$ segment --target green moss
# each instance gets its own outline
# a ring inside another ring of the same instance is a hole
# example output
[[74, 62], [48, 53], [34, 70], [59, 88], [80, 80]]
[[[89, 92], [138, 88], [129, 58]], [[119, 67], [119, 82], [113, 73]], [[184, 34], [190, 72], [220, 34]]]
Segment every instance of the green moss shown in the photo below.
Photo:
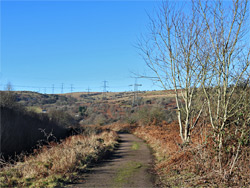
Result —
[[3, 174], [0, 174], [0, 184], [2, 181], [3, 183], [5, 179], [6, 178], [1, 175]]
[[32, 186], [37, 187], [62, 187], [64, 183], [67, 178], [64, 179], [63, 175], [57, 174], [56, 175], [52, 175], [48, 177], [37, 180], [35, 180], [37, 181], [33, 183], [35, 184], [32, 184]]
[[142, 167], [142, 164], [138, 162], [130, 161], [124, 165], [120, 168], [118, 170], [115, 178], [114, 179], [114, 187], [122, 187], [133, 175], [135, 173], [139, 170], [138, 169]]
[[140, 148], [140, 144], [137, 142], [133, 142], [132, 146], [131, 147], [132, 150], [138, 150]]

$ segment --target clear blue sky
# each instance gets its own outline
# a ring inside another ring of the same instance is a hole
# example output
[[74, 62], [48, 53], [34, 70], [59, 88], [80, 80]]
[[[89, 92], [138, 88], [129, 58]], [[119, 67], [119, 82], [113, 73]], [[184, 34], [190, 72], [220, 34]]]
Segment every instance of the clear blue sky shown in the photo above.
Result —
[[[109, 91], [125, 91], [133, 89], [127, 85], [134, 84], [133, 74], [130, 72], [143, 73], [148, 70], [143, 60], [138, 54], [137, 49], [133, 46], [136, 42], [138, 36], [142, 33], [146, 32], [149, 21], [147, 13], [151, 14], [160, 2], [158, 1], [51, 1], [10, 1], [6, 0], [1, 2], [1, 84], [0, 89], [4, 89], [5, 85], [10, 81], [13, 86], [14, 90], [30, 90], [44, 92], [46, 86], [46, 93], [52, 93], [52, 84], [54, 84], [56, 94], [61, 92], [61, 84], [64, 83], [64, 92], [69, 92], [72, 83], [75, 91], [85, 91], [89, 86], [92, 91], [102, 91], [103, 81], [108, 81]], [[145, 90], [162, 89], [154, 85], [150, 80], [139, 79], [137, 82], [142, 84], [139, 90]]]

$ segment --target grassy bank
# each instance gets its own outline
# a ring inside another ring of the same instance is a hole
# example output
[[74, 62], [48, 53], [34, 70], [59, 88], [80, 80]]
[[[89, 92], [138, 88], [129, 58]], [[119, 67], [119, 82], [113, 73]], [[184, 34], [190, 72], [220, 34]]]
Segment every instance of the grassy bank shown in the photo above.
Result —
[[35, 187], [52, 187], [61, 186], [65, 184], [73, 181], [77, 179], [78, 173], [86, 168], [90, 164], [100, 159], [103, 155], [109, 151], [112, 151], [117, 143], [118, 136], [115, 132], [111, 131], [109, 132], [103, 132], [97, 135], [93, 135], [87, 136], [79, 135], [68, 137], [66, 140], [59, 144], [52, 143], [48, 146], [42, 148], [33, 155], [26, 157], [23, 162], [18, 162], [13, 165], [10, 164], [2, 168], [0, 172], [0, 187], [28, 187], [26, 186]]
[[209, 130], [205, 131], [198, 127], [191, 142], [188, 146], [182, 146], [179, 134], [178, 125], [174, 123], [159, 126], [148, 126], [138, 127], [132, 131], [133, 133], [140, 138], [146, 141], [153, 150], [155, 155], [156, 163], [155, 169], [160, 178], [160, 183], [162, 187], [249, 187], [250, 184], [249, 177], [250, 168], [249, 163], [249, 155], [250, 151], [249, 148], [242, 148], [242, 157], [238, 160], [236, 169], [233, 175], [229, 177], [221, 177], [216, 170], [216, 165], [217, 165], [215, 152], [209, 134]]

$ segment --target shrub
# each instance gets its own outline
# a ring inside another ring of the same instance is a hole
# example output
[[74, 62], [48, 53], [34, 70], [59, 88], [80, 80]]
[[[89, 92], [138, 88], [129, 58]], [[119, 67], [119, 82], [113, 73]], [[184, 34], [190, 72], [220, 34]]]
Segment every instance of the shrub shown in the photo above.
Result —
[[17, 103], [16, 96], [13, 91], [1, 91], [0, 94], [0, 106], [3, 107], [11, 108], [12, 109], [17, 108], [21, 108], [21, 106]]
[[138, 116], [135, 114], [129, 114], [131, 115], [127, 115], [125, 119], [124, 117], [125, 122], [129, 124], [136, 124], [138, 121]]
[[[164, 120], [169, 119], [169, 114], [166, 110], [160, 107], [154, 107], [146, 106], [136, 111], [131, 111], [131, 113], [128, 113], [126, 119], [125, 117], [125, 122], [131, 124], [139, 123], [139, 125], [152, 125], [150, 124], [158, 125]], [[170, 118], [171, 120], [172, 118], [172, 117]]]
[[104, 125], [108, 123], [108, 118], [103, 114], [99, 114], [95, 117], [94, 122], [95, 125], [100, 125], [100, 126]]
[[77, 122], [75, 118], [69, 114], [61, 110], [53, 110], [49, 112], [49, 116], [51, 119], [53, 121], [60, 125], [60, 126], [65, 127], [76, 126], [77, 124]]
[[165, 119], [166, 115], [166, 114], [163, 108], [158, 107], [156, 108], [152, 108], [150, 111], [150, 123], [152, 123], [156, 125], [158, 125]]

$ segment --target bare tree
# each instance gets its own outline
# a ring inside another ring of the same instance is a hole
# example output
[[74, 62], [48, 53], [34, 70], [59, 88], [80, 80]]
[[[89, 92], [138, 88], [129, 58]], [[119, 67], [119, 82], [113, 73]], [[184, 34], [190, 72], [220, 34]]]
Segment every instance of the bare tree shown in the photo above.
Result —
[[[144, 36], [138, 45], [142, 55], [147, 65], [154, 73], [164, 89], [173, 89], [175, 93], [180, 134], [183, 143], [189, 142], [190, 134], [191, 129], [196, 125], [205, 108], [210, 122], [213, 133], [214, 146], [216, 147], [219, 170], [220, 174], [226, 177], [230, 176], [235, 168], [245, 143], [249, 143], [250, 123], [250, 85], [249, 87], [250, 78], [249, 7], [248, 0], [234, 0], [230, 1], [214, 0], [195, 0], [182, 3], [169, 1], [163, 3], [156, 17], [151, 18], [150, 32], [148, 36]], [[199, 107], [195, 101], [197, 94], [201, 98]]]
[[8, 107], [11, 108], [15, 106], [16, 102], [16, 97], [13, 92], [13, 90], [12, 92], [13, 88], [10, 82], [8, 82], [7, 86], [6, 84], [6, 88], [5, 90], [7, 91], [2, 91], [0, 94], [0, 105], [4, 107]]
[[[164, 89], [173, 89], [175, 93], [175, 99], [177, 107], [177, 112], [180, 134], [183, 143], [188, 143], [190, 138], [190, 130], [196, 125], [202, 112], [203, 104], [198, 111], [194, 106], [194, 96], [201, 78], [202, 69], [200, 67], [196, 59], [195, 54], [197, 47], [196, 43], [200, 40], [201, 26], [203, 24], [199, 18], [197, 11], [191, 2], [186, 2], [183, 4], [172, 2], [165, 2], [159, 10], [158, 15], [154, 18], [151, 17], [150, 34], [149, 36], [143, 38], [139, 41], [138, 46], [142, 53], [141, 53], [147, 65], [154, 73]], [[188, 12], [183, 12], [183, 6], [187, 6], [191, 8]]]
[[[232, 0], [231, 2], [221, 1], [200, 1], [194, 5], [196, 5], [196, 9], [205, 24], [202, 35], [202, 43], [197, 43], [198, 50], [197, 53], [197, 58], [202, 68], [202, 79], [201, 83], [208, 106], [209, 117], [213, 130], [218, 149], [218, 157], [221, 175], [223, 172], [223, 160], [222, 162], [223, 144], [225, 147], [227, 137], [232, 134], [240, 138], [237, 143], [237, 148], [233, 154], [229, 172], [224, 171], [224, 174], [231, 174], [240, 151], [241, 141], [246, 135], [247, 124], [249, 124], [250, 118], [249, 111], [246, 110], [246, 106], [249, 106], [249, 101], [247, 99], [247, 94], [249, 91], [248, 81], [249, 81], [250, 56], [248, 24], [248, 0]], [[245, 83], [240, 87], [241, 80], [245, 80]], [[247, 113], [243, 118], [242, 113]], [[234, 132], [227, 131], [233, 129]]]

